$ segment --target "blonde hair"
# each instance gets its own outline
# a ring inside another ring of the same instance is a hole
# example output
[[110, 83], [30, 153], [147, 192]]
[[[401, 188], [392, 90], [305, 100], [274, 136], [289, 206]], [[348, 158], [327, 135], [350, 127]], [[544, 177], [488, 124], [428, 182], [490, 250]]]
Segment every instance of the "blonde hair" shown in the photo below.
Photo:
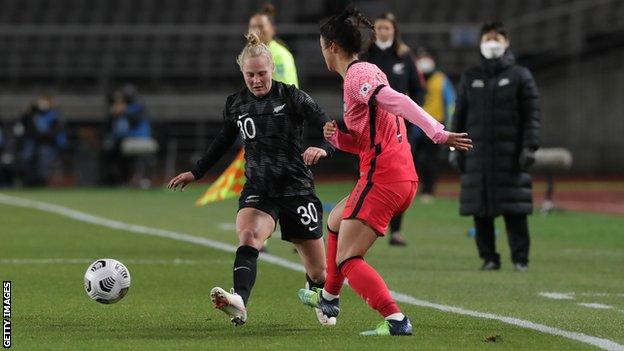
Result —
[[249, 31], [245, 36], [247, 43], [239, 55], [238, 55], [236, 60], [242, 72], [243, 64], [246, 58], [253, 57], [265, 56], [268, 60], [271, 66], [274, 66], [273, 58], [268, 46], [261, 42], [259, 35], [253, 31]]

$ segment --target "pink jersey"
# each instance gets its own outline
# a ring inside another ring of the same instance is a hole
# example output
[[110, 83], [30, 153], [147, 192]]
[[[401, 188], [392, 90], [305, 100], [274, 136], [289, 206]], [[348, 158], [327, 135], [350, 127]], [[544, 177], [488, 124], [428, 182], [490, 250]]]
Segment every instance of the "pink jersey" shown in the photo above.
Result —
[[348, 68], [344, 81], [344, 100], [345, 106], [344, 121], [350, 133], [339, 132], [330, 140], [338, 149], [359, 155], [360, 163], [360, 177], [376, 183], [388, 183], [402, 181], [418, 181], [413, 161], [410, 144], [407, 139], [406, 127], [403, 119], [377, 106], [374, 99], [370, 97], [378, 92], [384, 85], [390, 87], [386, 76], [376, 65], [365, 62], [356, 62]]

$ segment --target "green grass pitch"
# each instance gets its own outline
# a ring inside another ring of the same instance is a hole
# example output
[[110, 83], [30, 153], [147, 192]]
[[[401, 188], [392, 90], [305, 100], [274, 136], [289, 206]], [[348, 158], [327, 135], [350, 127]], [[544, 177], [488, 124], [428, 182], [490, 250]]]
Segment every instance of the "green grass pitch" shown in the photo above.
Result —
[[[566, 350], [597, 349], [585, 343], [495, 321], [401, 303], [401, 308], [413, 319], [414, 336], [394, 338], [363, 338], [357, 333], [375, 326], [381, 318], [345, 286], [338, 324], [335, 328], [320, 327], [312, 310], [300, 305], [295, 292], [304, 285], [304, 274], [260, 261], [257, 283], [250, 299], [248, 324], [234, 329], [222, 312], [212, 309], [208, 294], [212, 286], [230, 287], [233, 254], [190, 243], [132, 233], [77, 221], [43, 211], [0, 204], [0, 278], [12, 281], [12, 341], [14, 350], [303, 350], [490, 350]], [[500, 272], [480, 272], [474, 243], [466, 234], [472, 220], [457, 216], [457, 201], [440, 199], [430, 206], [416, 202], [407, 213], [403, 226], [410, 245], [405, 248], [389, 247], [386, 239], [380, 239], [366, 259], [381, 272], [391, 289], [426, 301], [521, 319], [624, 344], [624, 217], [569, 212], [531, 216], [532, 247], [530, 271], [524, 274], [512, 271], [502, 220], [497, 222], [499, 248], [504, 260]], [[159, 189], [145, 191], [122, 189], [72, 190], [1, 190], [3, 194], [52, 203], [114, 220], [184, 233], [235, 245], [233, 226], [237, 202], [232, 200], [197, 208], [192, 205], [204, 187], [196, 186], [181, 194]], [[132, 275], [132, 286], [127, 296], [115, 305], [101, 305], [87, 298], [81, 282], [89, 260], [110, 256], [125, 263]], [[350, 183], [319, 184], [318, 195], [324, 203], [335, 203], [350, 191]], [[271, 254], [299, 263], [290, 245], [279, 240], [278, 233], [268, 242]], [[538, 295], [542, 292], [572, 293], [574, 299], [556, 300]], [[490, 335], [500, 335], [499, 341], [488, 343], [483, 339]], [[578, 303], [596, 303], [609, 308], [589, 308]]]

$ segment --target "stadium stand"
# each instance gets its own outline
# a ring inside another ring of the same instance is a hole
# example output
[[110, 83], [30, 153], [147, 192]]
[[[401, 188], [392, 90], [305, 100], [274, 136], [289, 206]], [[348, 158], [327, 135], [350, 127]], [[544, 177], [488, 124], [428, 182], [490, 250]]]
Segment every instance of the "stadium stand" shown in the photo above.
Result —
[[[105, 116], [104, 93], [124, 82], [133, 82], [139, 86], [153, 115], [156, 129], [164, 125], [165, 134], [204, 142], [178, 143], [178, 148], [190, 155], [205, 145], [219, 120], [224, 96], [242, 85], [234, 58], [240, 49], [249, 14], [262, 5], [263, 1], [137, 0], [84, 1], [78, 0], [4, 0], [0, 19], [0, 120], [13, 120], [37, 91], [51, 88], [59, 93], [57, 100], [70, 124], [98, 124]], [[547, 142], [552, 141], [551, 146], [570, 145], [575, 138], [584, 137], [593, 144], [569, 148], [575, 153], [575, 169], [613, 171], [624, 166], [624, 159], [611, 155], [608, 160], [594, 161], [591, 155], [614, 146], [614, 141], [606, 147], [599, 136], [624, 130], [614, 113], [607, 113], [604, 106], [586, 106], [582, 109], [565, 105], [572, 101], [581, 101], [583, 94], [603, 86], [605, 78], [618, 69], [624, 43], [624, 0], [477, 0], [469, 2], [460, 0], [378, 1], [362, 0], [355, 3], [372, 18], [382, 10], [398, 13], [405, 42], [412, 47], [425, 46], [437, 54], [438, 63], [455, 81], [464, 69], [479, 62], [475, 47], [480, 22], [491, 19], [502, 19], [510, 29], [513, 49], [520, 62], [532, 68], [544, 95], [545, 126]], [[275, 1], [280, 36], [286, 41], [296, 57], [302, 87], [311, 92], [332, 115], [338, 115], [341, 109], [335, 77], [327, 73], [318, 45], [318, 21], [329, 13], [343, 6], [346, 1], [303, 1], [294, 6], [286, 0]], [[590, 132], [588, 116], [603, 116], [605, 128]], [[185, 123], [206, 125], [201, 128], [191, 127], [192, 135], [185, 135]], [[608, 51], [599, 57], [591, 56], [599, 50]], [[621, 104], [618, 98], [606, 98], [614, 104]], [[555, 128], [565, 120], [566, 129]], [[596, 67], [594, 75], [586, 67]]]

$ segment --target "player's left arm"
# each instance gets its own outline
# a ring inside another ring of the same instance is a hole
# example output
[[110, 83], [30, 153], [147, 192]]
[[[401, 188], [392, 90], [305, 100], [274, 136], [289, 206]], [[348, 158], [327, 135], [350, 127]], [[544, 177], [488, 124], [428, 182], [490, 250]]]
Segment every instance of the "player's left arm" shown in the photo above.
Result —
[[[294, 100], [292, 105], [297, 109], [297, 113], [302, 116], [307, 123], [314, 128], [322, 129], [326, 122], [331, 121], [327, 115], [322, 109], [308, 94], [301, 90], [294, 88], [290, 97]], [[303, 154], [304, 162], [308, 165], [316, 164], [320, 158], [329, 157], [334, 153], [335, 149], [327, 140], [324, 139], [318, 146], [307, 148]]]
[[407, 96], [396, 91], [388, 86], [384, 86], [378, 93], [376, 97], [376, 101], [379, 107], [397, 116], [400, 116], [421, 128], [432, 141], [437, 144], [445, 144], [463, 151], [472, 148], [472, 142], [468, 137], [467, 133], [453, 133], [444, 130], [444, 125], [439, 122]]

